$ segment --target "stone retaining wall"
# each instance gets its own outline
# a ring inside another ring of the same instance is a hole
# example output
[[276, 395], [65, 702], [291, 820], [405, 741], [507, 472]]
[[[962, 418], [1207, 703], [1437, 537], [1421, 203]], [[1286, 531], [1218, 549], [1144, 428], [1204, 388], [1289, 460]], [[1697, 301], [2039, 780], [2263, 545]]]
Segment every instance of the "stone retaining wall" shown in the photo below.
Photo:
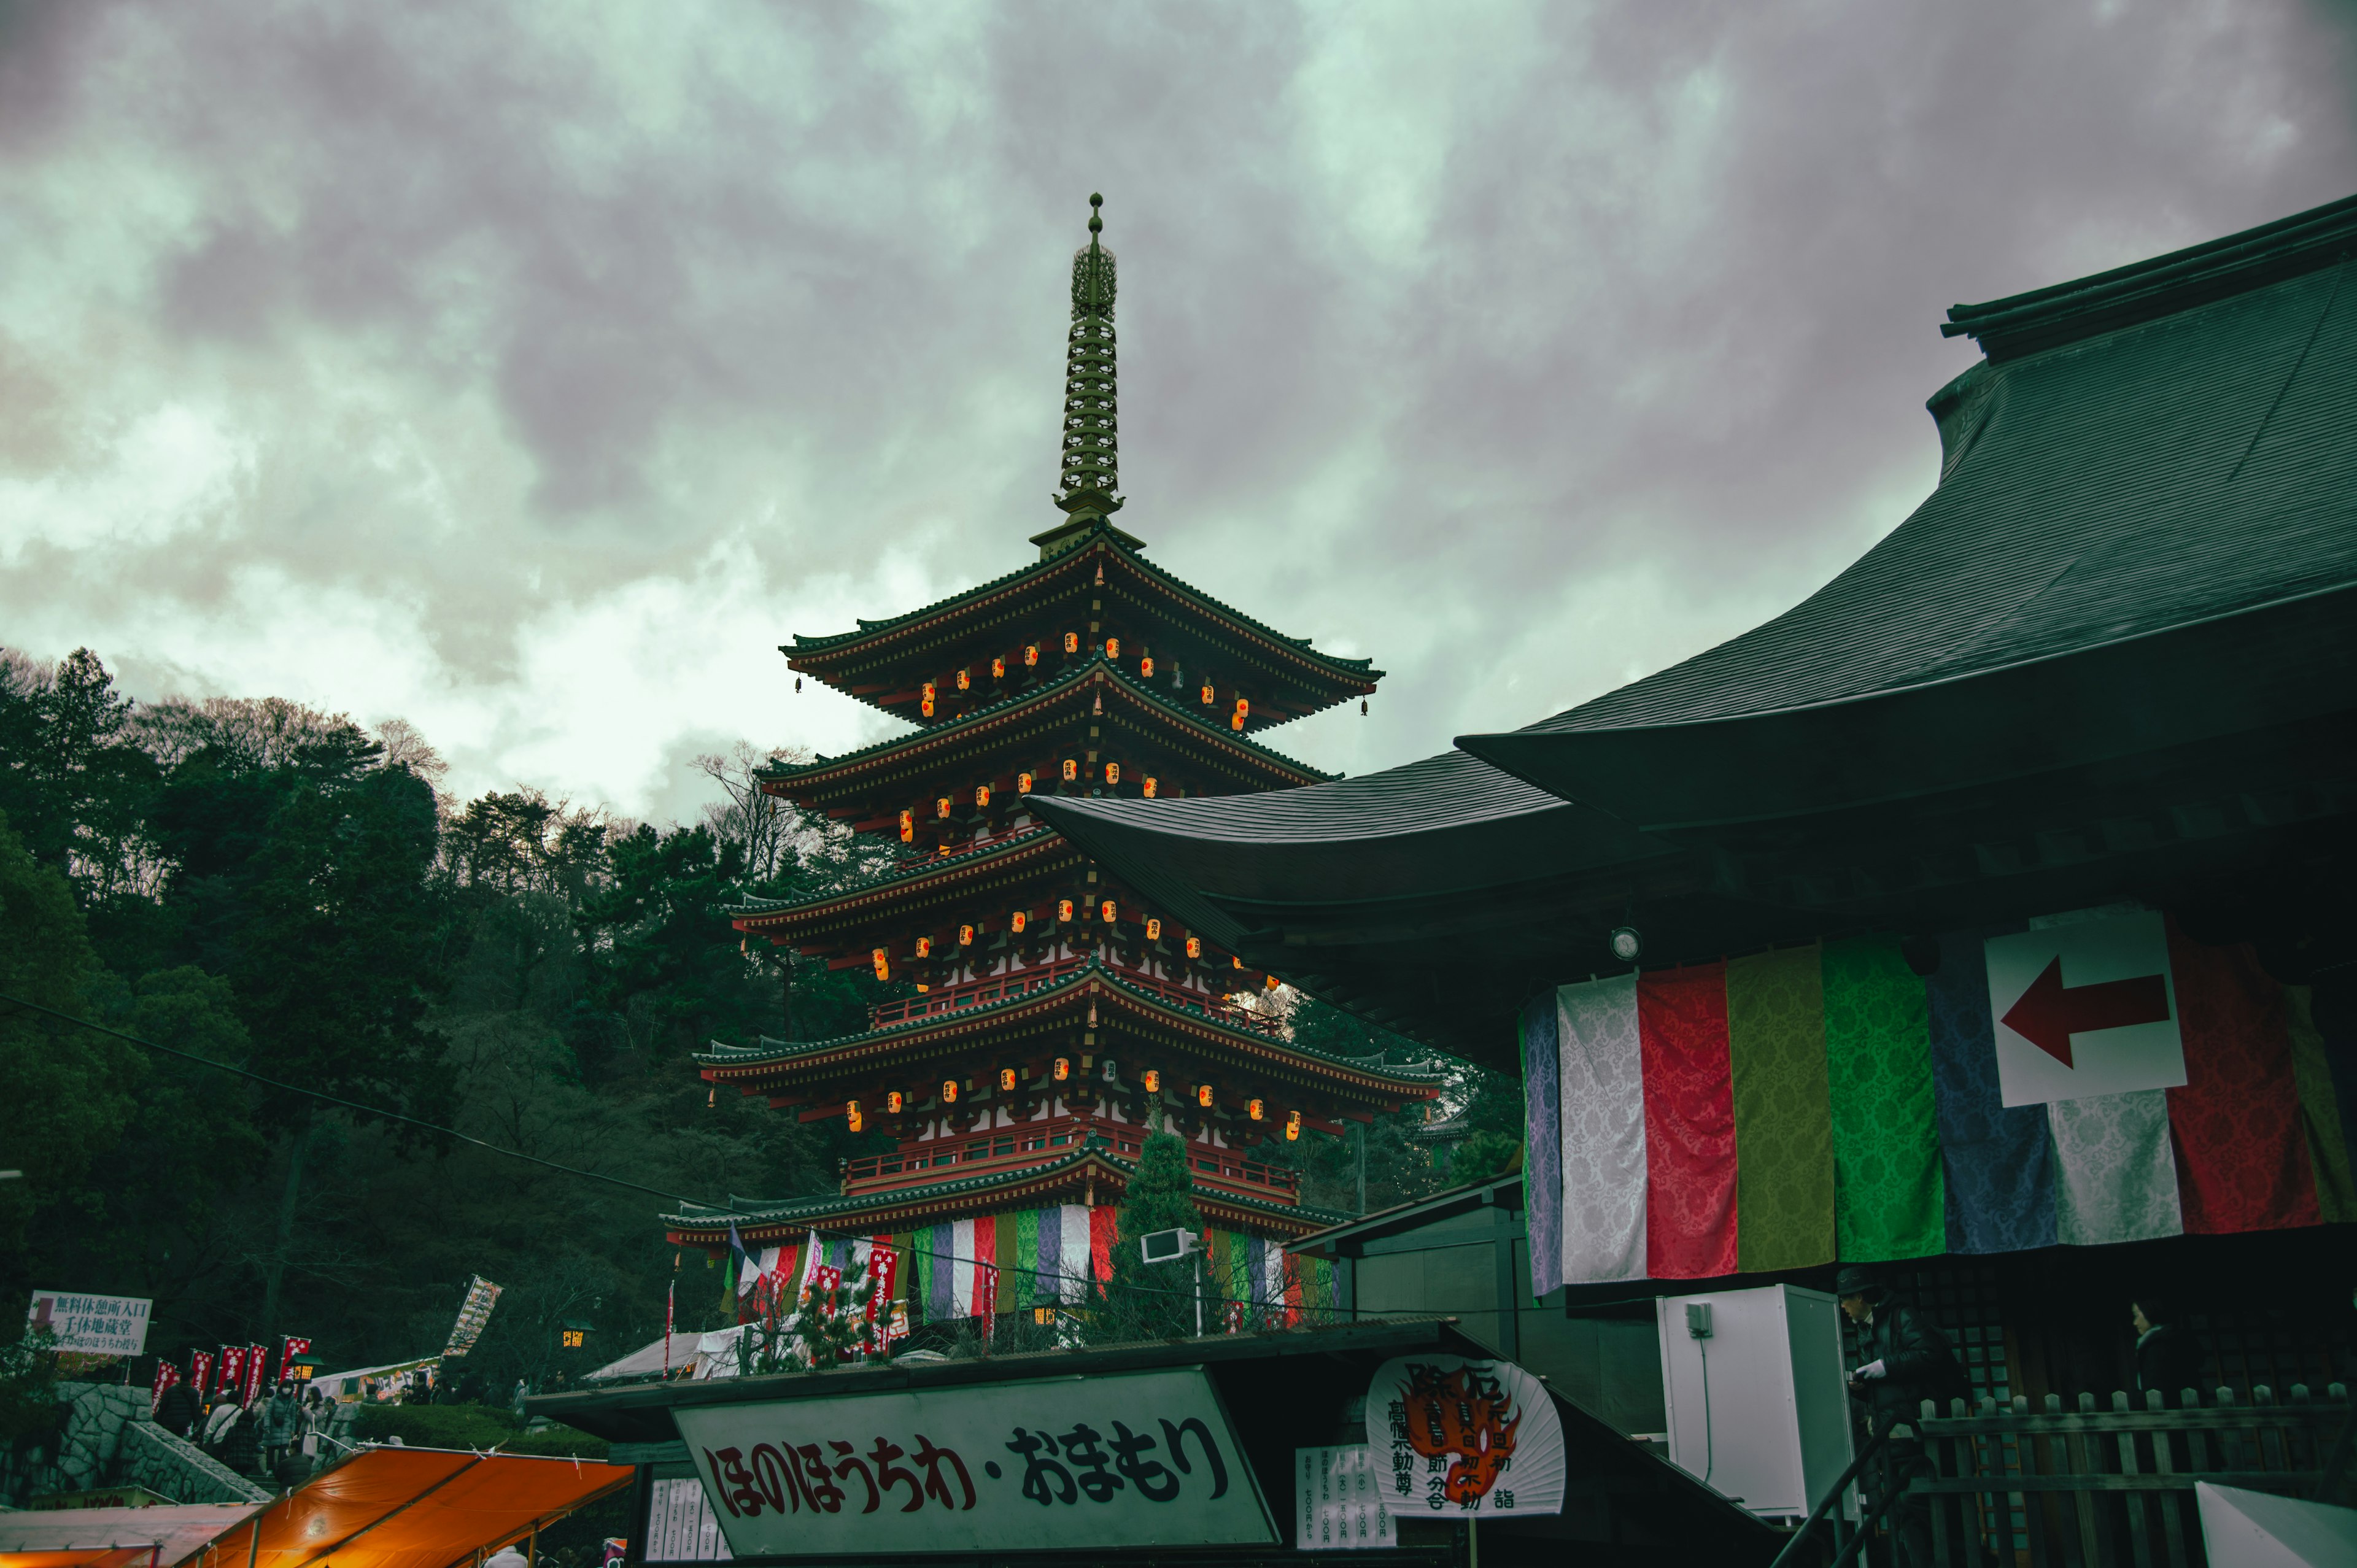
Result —
[[110, 1484], [139, 1486], [180, 1503], [222, 1503], [267, 1502], [274, 1495], [235, 1473], [188, 1442], [147, 1421], [122, 1429], [116, 1477]]

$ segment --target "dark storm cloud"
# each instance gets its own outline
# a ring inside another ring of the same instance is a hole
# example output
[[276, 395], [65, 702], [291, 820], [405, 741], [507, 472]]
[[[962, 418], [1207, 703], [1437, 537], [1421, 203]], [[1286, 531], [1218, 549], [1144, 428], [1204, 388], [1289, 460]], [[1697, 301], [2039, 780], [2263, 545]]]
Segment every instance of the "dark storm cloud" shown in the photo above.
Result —
[[0, 601], [44, 653], [92, 641], [152, 685], [264, 687], [423, 724], [477, 788], [519, 773], [637, 803], [664, 797], [683, 737], [737, 733], [835, 746], [874, 725], [832, 699], [786, 700], [771, 644], [898, 609], [1018, 564], [1052, 484], [1067, 261], [1096, 188], [1120, 259], [1125, 516], [1168, 564], [1254, 613], [1393, 670], [1373, 719], [1324, 717], [1281, 739], [1318, 763], [1355, 770], [1429, 752], [1458, 730], [1523, 723], [1735, 632], [1807, 591], [1906, 513], [1936, 472], [1925, 398], [1973, 356], [1935, 335], [1940, 312], [2256, 223], [2357, 189], [2346, 15], [2285, 4], [1726, 6], [1649, 2], [1587, 6], [528, 7], [199, 5], [0, 8], [0, 222], [24, 264], [0, 288], [0, 397], [37, 435], [1, 445]]

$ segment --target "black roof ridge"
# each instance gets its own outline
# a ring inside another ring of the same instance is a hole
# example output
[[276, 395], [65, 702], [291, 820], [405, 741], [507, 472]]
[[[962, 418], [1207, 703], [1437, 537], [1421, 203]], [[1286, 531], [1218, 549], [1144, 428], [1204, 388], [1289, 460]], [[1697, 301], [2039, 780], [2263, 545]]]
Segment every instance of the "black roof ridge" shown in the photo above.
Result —
[[[777, 1042], [793, 1048], [782, 1051], [765, 1051], [759, 1047], [730, 1047], [715, 1042], [719, 1050], [694, 1053], [692, 1058], [701, 1066], [735, 1067], [781, 1062], [909, 1031], [914, 1020], [886, 1027], [818, 1041]], [[1081, 966], [1038, 990], [953, 1010], [942, 1017], [969, 1018], [1022, 1003], [1036, 1001], [1075, 985], [1092, 975], [1100, 975], [1140, 999], [1178, 1013], [1186, 1011], [1164, 995], [1127, 982], [1092, 952]], [[1251, 1033], [1204, 1014], [1200, 1020], [1258, 1043], [1274, 1044], [1307, 1058], [1351, 1068], [1371, 1077], [1391, 1078], [1405, 1082], [1439, 1081], [1447, 1075], [1384, 1066], [1380, 1069], [1365, 1067], [1361, 1059]]]
[[755, 768], [754, 777], [782, 780], [860, 759], [888, 755], [891, 749], [954, 732], [960, 727], [1005, 712], [1022, 703], [1039, 701], [1079, 683], [1094, 670], [1102, 666], [1120, 686], [1206, 736], [1247, 746], [1273, 761], [1310, 776], [1315, 782], [1331, 782], [1340, 778], [1283, 754], [1243, 733], [1218, 729], [1181, 705], [1167, 700], [1134, 681], [1100, 651], [1042, 685], [1008, 696], [954, 718], [836, 756], [817, 757], [810, 763]]
[[[1030, 575], [1043, 575], [1082, 558], [1077, 551], [1068, 550], [894, 617], [872, 620], [856, 617], [856, 630], [816, 637], [793, 632], [793, 645], [779, 650], [789, 654], [826, 651], [1002, 588]], [[1109, 538], [1103, 546], [1169, 586], [1180, 590], [1250, 630], [1339, 670], [1370, 679], [1382, 679], [1387, 672], [1372, 670], [1372, 658], [1352, 659], [1324, 652], [1314, 648], [1314, 638], [1293, 638], [1247, 615]]]
[[2357, 243], [2357, 195], [2240, 231], [2101, 273], [1979, 304], [1952, 306], [1941, 328], [1943, 337], [1973, 336], [1992, 360], [2033, 352], [2193, 308], [2349, 259]]

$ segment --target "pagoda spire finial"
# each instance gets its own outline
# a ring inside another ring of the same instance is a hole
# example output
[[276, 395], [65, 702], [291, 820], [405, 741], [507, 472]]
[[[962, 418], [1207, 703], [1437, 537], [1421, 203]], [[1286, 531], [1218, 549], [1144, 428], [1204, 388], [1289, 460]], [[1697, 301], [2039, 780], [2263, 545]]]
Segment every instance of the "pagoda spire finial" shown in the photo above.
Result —
[[1114, 319], [1116, 284], [1115, 255], [1101, 243], [1103, 195], [1091, 195], [1090, 242], [1074, 254], [1060, 492], [1055, 503], [1077, 522], [1085, 517], [1106, 517], [1123, 504], [1114, 492], [1118, 481], [1117, 401]]

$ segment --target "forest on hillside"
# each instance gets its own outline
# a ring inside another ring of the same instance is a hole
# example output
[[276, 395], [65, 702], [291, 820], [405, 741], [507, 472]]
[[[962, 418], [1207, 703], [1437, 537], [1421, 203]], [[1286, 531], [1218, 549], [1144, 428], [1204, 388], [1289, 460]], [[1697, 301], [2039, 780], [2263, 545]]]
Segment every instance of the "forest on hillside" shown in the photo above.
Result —
[[[0, 1002], [0, 1165], [26, 1175], [0, 1184], [0, 1285], [152, 1297], [151, 1353], [306, 1335], [332, 1369], [436, 1352], [472, 1275], [506, 1287], [473, 1362], [486, 1387], [543, 1381], [560, 1363], [559, 1324], [590, 1324], [589, 1367], [655, 1337], [674, 1283], [683, 1328], [720, 1323], [719, 1274], [663, 1243], [660, 1197], [536, 1166], [373, 1112], [381, 1111], [700, 1202], [832, 1191], [839, 1161], [879, 1142], [707, 1090], [689, 1057], [710, 1043], [856, 1034], [888, 985], [740, 941], [719, 909], [743, 897], [793, 897], [855, 886], [891, 870], [894, 849], [759, 794], [750, 769], [791, 751], [744, 745], [701, 760], [714, 797], [697, 822], [651, 824], [520, 789], [457, 800], [427, 739], [397, 720], [375, 728], [284, 699], [133, 702], [87, 650], [48, 665], [0, 649], [0, 993], [350, 1103], [339, 1108]], [[1459, 1178], [1501, 1168], [1520, 1139], [1519, 1085], [1457, 1064], [1448, 1101], [1474, 1129], [1453, 1156]], [[1450, 1158], [1411, 1136], [1416, 1111], [1368, 1129], [1363, 1202], [1375, 1209], [1444, 1186]], [[1279, 993], [1297, 1039], [1347, 1053], [1433, 1054], [1313, 1000]], [[1347, 1211], [1361, 1207], [1359, 1148], [1323, 1137], [1273, 1151], [1304, 1165], [1307, 1200]]]

